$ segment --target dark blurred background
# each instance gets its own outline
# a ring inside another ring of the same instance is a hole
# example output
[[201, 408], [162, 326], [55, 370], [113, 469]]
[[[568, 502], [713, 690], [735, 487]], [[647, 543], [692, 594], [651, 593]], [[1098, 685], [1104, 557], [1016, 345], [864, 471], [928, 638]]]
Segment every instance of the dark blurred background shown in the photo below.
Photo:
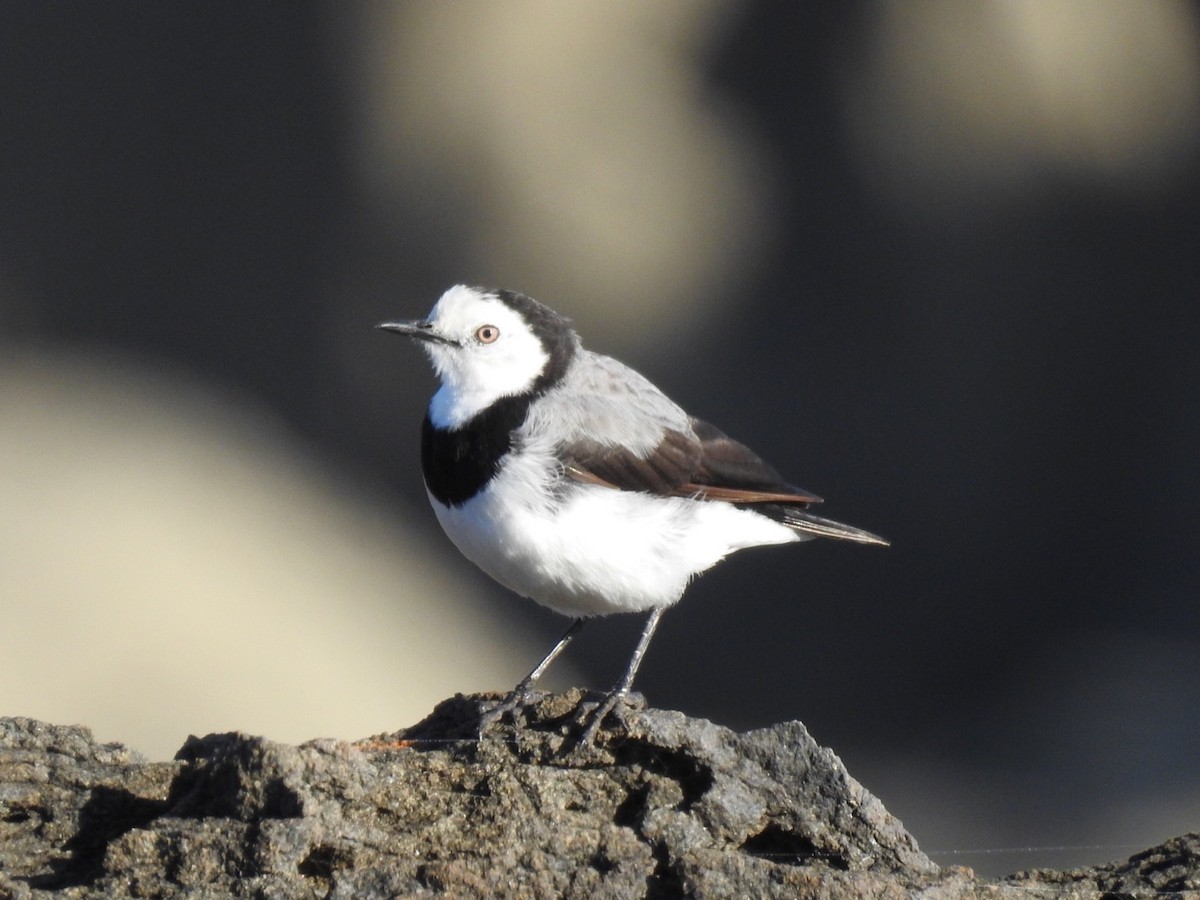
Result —
[[[420, 354], [372, 329], [381, 319], [421, 315], [454, 282], [522, 289], [574, 318], [588, 345], [631, 362], [687, 407], [758, 449], [793, 481], [826, 497], [825, 513], [891, 537], [890, 550], [823, 544], [740, 554], [699, 580], [665, 621], [638, 681], [650, 702], [746, 729], [797, 717], [906, 823], [934, 858], [995, 874], [1030, 866], [1102, 862], [1200, 825], [1200, 497], [1200, 16], [1196, 4], [948, 0], [911, 4], [655, 3], [553, 4], [0, 2], [0, 495], [1, 712], [80, 721], [156, 756], [168, 756], [189, 731], [247, 729], [290, 740], [396, 729], [451, 692], [509, 688], [557, 635], [563, 622], [478, 575], [439, 534], [419, 481], [418, 424], [434, 382]], [[591, 626], [556, 681], [604, 688], [619, 674], [641, 624], [631, 618]]]

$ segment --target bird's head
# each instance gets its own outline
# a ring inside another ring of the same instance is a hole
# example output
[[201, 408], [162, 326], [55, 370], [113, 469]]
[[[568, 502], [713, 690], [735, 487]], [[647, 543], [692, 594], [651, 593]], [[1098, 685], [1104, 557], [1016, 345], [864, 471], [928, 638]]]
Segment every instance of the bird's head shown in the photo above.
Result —
[[503, 397], [543, 391], [562, 377], [579, 342], [568, 320], [526, 296], [514, 292], [459, 285], [445, 292], [424, 320], [382, 323], [377, 327], [418, 340], [427, 353], [442, 385], [430, 406], [430, 417], [439, 428], [457, 428]]

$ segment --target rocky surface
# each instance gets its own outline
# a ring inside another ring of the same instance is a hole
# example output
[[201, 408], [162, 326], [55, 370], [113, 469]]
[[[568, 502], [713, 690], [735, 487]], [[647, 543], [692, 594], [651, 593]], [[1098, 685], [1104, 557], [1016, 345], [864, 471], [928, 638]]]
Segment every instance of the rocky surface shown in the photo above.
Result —
[[459, 697], [445, 702], [413, 729], [352, 743], [321, 739], [295, 747], [235, 733], [190, 739], [170, 763], [151, 763], [119, 745], [94, 743], [87, 729], [0, 718], [0, 897], [129, 896], [395, 897], [412, 895], [615, 897], [1055, 897], [1200, 895], [1200, 836], [1190, 834], [1112, 866], [1066, 872], [1032, 871], [998, 882], [980, 882], [966, 869], [939, 869], [921, 853], [911, 835], [797, 722], [742, 734], [670, 711], [625, 710], [592, 748], [572, 746], [579, 692], [541, 697], [519, 712], [519, 724], [473, 739], [482, 697]]

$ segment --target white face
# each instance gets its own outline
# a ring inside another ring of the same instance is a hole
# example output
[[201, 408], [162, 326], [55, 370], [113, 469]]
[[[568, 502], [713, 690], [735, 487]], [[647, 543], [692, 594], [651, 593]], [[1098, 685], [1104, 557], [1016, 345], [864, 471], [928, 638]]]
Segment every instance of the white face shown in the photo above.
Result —
[[530, 388], [545, 368], [549, 357], [541, 342], [518, 313], [499, 300], [470, 287], [459, 285], [448, 290], [435, 304], [428, 317], [433, 333], [451, 342], [422, 341], [442, 384], [430, 405], [430, 416], [435, 425], [443, 429], [460, 426], [501, 397], [518, 394]]

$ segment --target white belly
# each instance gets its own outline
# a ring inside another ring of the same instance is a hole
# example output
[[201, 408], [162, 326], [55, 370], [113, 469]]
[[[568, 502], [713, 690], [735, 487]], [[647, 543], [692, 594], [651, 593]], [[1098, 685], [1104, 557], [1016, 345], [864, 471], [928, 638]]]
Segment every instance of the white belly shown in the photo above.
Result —
[[719, 502], [654, 498], [646, 494], [547, 478], [548, 466], [527, 457], [509, 457], [486, 489], [459, 507], [447, 507], [429, 498], [443, 529], [463, 554], [502, 585], [564, 615], [577, 616], [643, 611], [672, 604], [680, 598], [690, 578], [715, 564], [732, 551], [752, 546], [785, 543], [801, 539], [794, 531], [763, 516]]

